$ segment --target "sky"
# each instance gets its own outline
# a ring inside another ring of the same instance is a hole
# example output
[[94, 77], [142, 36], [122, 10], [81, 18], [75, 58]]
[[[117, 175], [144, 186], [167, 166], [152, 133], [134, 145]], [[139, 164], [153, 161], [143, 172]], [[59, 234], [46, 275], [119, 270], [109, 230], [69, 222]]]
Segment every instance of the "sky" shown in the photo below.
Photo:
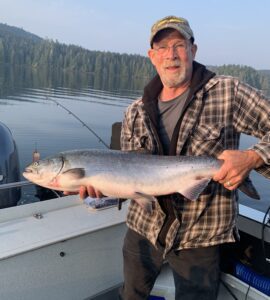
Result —
[[14, 0], [0, 0], [0, 23], [18, 27], [44, 38], [56, 40], [62, 43], [78, 45], [90, 50], [110, 51], [119, 53], [138, 54], [146, 56], [149, 48], [150, 27], [158, 20], [169, 15], [174, 15], [187, 18], [194, 33], [198, 51], [196, 57], [197, 61], [206, 65], [240, 64], [250, 66], [256, 69], [270, 69], [270, 0], [264, 0], [148, 0]]

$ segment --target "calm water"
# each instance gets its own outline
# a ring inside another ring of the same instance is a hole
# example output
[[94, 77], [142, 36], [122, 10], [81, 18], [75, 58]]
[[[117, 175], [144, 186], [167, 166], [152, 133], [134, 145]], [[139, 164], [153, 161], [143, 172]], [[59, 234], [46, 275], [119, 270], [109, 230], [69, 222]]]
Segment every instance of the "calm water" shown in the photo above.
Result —
[[[94, 130], [99, 137], [108, 145], [110, 144], [111, 132], [112, 124], [122, 120], [124, 111], [127, 106], [137, 95], [133, 91], [112, 92], [97, 90], [91, 88], [73, 89], [60, 87], [54, 89], [48, 88], [38, 89], [26, 88], [22, 90], [17, 94], [11, 95], [0, 99], [0, 120], [10, 128], [17, 145], [19, 154], [21, 171], [32, 159], [32, 154], [36, 146], [42, 158], [60, 151], [85, 148], [104, 148], [105, 146], [84, 126], [70, 114], [52, 101], [54, 100], [63, 105], [81, 119], [89, 127]], [[23, 188], [23, 201], [28, 202], [33, 196], [32, 191], [28, 196], [29, 188]]]
[[[144, 83], [141, 82], [135, 86], [125, 85], [118, 83], [108, 86], [93, 84], [94, 81], [85, 79], [76, 83], [72, 80], [67, 81], [61, 81], [59, 86], [50, 82], [39, 81], [19, 80], [13, 77], [13, 84], [10, 83], [2, 86], [2, 94], [0, 81], [0, 121], [7, 125], [11, 130], [19, 151], [20, 165], [21, 171], [32, 159], [32, 154], [36, 146], [42, 157], [54, 154], [60, 151], [67, 150], [85, 148], [104, 148], [104, 145], [85, 127], [72, 116], [63, 109], [55, 104], [53, 100], [57, 101], [75, 114], [97, 133], [107, 144], [110, 144], [111, 132], [112, 123], [122, 120], [125, 108], [136, 98], [141, 94]], [[254, 172], [251, 177], [263, 200], [257, 202], [247, 199], [241, 193], [241, 198], [249, 205], [256, 205], [257, 209], [264, 211], [270, 198], [269, 182]], [[33, 188], [23, 188], [22, 203], [25, 203], [38, 200], [34, 196], [35, 192]], [[249, 137], [242, 137], [241, 147], [245, 148], [253, 144], [256, 140]]]

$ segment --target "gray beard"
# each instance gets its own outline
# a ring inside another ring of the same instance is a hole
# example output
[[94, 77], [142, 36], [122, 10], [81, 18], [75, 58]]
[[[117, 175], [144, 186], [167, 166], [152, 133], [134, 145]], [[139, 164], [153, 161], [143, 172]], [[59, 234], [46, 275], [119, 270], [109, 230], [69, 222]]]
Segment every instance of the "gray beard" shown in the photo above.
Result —
[[182, 73], [177, 76], [174, 77], [176, 78], [171, 78], [169, 79], [165, 76], [161, 77], [161, 80], [164, 86], [166, 86], [170, 88], [177, 87], [183, 83], [184, 83], [186, 79], [186, 75], [185, 72], [180, 72]]

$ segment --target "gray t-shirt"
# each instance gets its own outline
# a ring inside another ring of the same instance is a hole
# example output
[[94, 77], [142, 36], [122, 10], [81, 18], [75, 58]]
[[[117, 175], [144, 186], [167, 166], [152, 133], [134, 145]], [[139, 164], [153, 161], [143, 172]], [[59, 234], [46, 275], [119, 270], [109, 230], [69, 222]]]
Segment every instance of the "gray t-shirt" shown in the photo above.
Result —
[[159, 110], [158, 119], [158, 130], [160, 139], [163, 146], [164, 152], [164, 154], [169, 154], [170, 144], [174, 129], [179, 118], [182, 113], [184, 105], [186, 101], [189, 92], [188, 88], [184, 93], [173, 99], [168, 101], [162, 101], [158, 99], [158, 112]]

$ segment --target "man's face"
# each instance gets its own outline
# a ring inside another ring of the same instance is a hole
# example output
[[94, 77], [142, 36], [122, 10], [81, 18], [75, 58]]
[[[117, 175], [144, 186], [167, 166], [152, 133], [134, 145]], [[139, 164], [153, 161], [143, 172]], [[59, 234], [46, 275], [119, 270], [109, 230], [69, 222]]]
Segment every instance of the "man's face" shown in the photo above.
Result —
[[192, 75], [192, 65], [197, 49], [196, 45], [192, 45], [190, 41], [183, 38], [181, 34], [175, 30], [171, 32], [166, 34], [157, 42], [153, 42], [153, 49], [151, 49], [147, 52], [152, 63], [155, 67], [159, 75], [164, 86], [172, 88], [180, 87], [190, 80]]

